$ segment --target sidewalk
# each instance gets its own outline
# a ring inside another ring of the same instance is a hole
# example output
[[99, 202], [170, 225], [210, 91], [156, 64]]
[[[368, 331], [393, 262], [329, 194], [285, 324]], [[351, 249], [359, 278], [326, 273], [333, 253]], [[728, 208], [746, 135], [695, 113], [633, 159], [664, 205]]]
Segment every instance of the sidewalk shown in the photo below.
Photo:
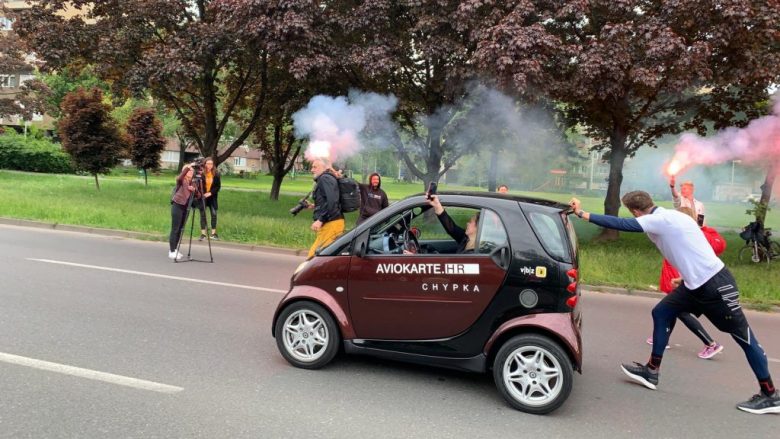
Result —
[[[76, 226], [10, 218], [0, 217], [0, 224], [16, 226], [49, 229], [63, 231], [94, 234], [104, 236], [110, 236], [151, 241], [167, 241], [167, 236], [148, 233], [99, 228], [84, 226]], [[280, 254], [304, 257], [307, 253], [308, 249], [294, 249], [216, 241], [211, 241], [212, 247]], [[666, 294], [660, 292], [608, 286], [589, 285], [585, 284], [581, 286], [585, 291], [653, 298], [659, 300]], [[771, 306], [769, 312], [780, 312], [780, 306]], [[745, 304], [745, 308], [758, 309], [749, 304]]]

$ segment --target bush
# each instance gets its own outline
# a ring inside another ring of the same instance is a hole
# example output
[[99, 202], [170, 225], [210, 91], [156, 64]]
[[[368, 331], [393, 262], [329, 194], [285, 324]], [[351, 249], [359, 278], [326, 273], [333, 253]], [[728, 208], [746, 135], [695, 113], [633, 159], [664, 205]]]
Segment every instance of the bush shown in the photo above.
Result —
[[72, 173], [74, 168], [69, 155], [62, 150], [60, 146], [45, 139], [29, 137], [27, 138], [9, 130], [4, 134], [0, 136], [0, 168], [25, 171], [48, 173]]
[[218, 170], [221, 175], [227, 175], [225, 176], [233, 175], [235, 171], [233, 164], [228, 161], [225, 161], [218, 166]]

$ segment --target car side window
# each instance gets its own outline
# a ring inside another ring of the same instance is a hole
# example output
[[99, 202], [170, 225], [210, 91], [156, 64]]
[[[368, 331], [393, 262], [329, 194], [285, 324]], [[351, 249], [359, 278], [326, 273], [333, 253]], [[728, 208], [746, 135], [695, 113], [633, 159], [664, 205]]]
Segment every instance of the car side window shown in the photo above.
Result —
[[531, 212], [529, 216], [530, 222], [537, 235], [542, 242], [543, 246], [550, 255], [557, 260], [569, 262], [568, 252], [564, 244], [568, 239], [561, 220], [552, 215], [539, 212]]
[[412, 210], [407, 210], [392, 216], [385, 221], [372, 227], [369, 233], [368, 254], [391, 254], [400, 252], [400, 241], [404, 228], [404, 224], [408, 222], [412, 214]]
[[[415, 218], [412, 223], [413, 227], [420, 232], [418, 236], [422, 254], [458, 254], [459, 252], [463, 254], [472, 253], [476, 253], [476, 246], [474, 251], [463, 251], [463, 238], [458, 241], [442, 224], [439, 218], [431, 210], [427, 214], [421, 215]], [[447, 203], [443, 203], [446, 212], [452, 221], [454, 236], [461, 236], [465, 237], [469, 222], [480, 213], [479, 209], [448, 205]]]
[[490, 254], [495, 250], [509, 246], [508, 234], [499, 216], [491, 210], [484, 209], [481, 215], [479, 232], [478, 237], [479, 241], [478, 248], [478, 253], [483, 254]]

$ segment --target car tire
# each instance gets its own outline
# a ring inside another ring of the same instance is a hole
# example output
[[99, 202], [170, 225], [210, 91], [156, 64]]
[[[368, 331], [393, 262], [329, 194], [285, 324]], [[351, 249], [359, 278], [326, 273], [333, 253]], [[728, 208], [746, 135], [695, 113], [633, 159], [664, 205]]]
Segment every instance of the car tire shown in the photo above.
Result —
[[302, 301], [291, 304], [281, 312], [276, 322], [275, 330], [277, 346], [283, 357], [293, 366], [305, 369], [318, 369], [323, 367], [333, 360], [339, 350], [341, 337], [337, 326], [331, 314], [322, 306], [308, 301]]
[[535, 334], [523, 334], [511, 338], [502, 345], [495, 358], [493, 366], [493, 374], [497, 388], [508, 403], [517, 410], [533, 414], [547, 414], [559, 408], [567, 399], [571, 391], [573, 383], [573, 369], [571, 361], [559, 344], [547, 337]]

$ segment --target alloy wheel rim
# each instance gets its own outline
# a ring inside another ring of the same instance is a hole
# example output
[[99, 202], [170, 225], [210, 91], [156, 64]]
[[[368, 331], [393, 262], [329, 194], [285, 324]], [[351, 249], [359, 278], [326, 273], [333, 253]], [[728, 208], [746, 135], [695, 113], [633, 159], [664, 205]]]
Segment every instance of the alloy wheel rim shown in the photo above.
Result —
[[326, 349], [329, 341], [329, 334], [324, 321], [319, 315], [309, 310], [300, 310], [293, 313], [285, 320], [283, 330], [283, 340], [286, 351], [293, 357], [299, 361], [304, 362], [311, 362], [315, 361], [324, 355]]
[[522, 403], [529, 406], [540, 406], [550, 403], [561, 393], [563, 386], [563, 372], [560, 362], [546, 349], [536, 346], [524, 346], [513, 351], [504, 362], [502, 376], [506, 387], [513, 398]]

